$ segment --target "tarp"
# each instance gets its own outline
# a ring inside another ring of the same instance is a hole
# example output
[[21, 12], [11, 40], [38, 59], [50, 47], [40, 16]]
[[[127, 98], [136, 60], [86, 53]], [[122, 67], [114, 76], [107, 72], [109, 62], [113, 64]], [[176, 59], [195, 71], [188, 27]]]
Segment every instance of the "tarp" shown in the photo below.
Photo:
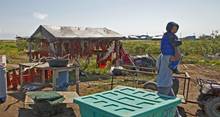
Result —
[[32, 92], [28, 94], [35, 102], [44, 101], [49, 102], [47, 103], [53, 104], [62, 103], [64, 101], [64, 97], [56, 92], [54, 91], [44, 92], [41, 91], [37, 92]]

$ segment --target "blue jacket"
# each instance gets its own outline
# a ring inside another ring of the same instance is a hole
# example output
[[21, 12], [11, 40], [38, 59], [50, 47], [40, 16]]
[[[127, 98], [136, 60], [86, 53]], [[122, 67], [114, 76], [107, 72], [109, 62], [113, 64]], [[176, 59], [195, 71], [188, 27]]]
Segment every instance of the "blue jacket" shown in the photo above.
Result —
[[172, 34], [171, 29], [174, 27], [172, 26], [177, 26], [177, 28], [179, 27], [178, 24], [174, 23], [175, 22], [171, 22], [169, 23], [168, 23], [166, 28], [167, 32], [165, 33], [164, 34], [162, 38], [161, 43], [160, 49], [162, 54], [165, 55], [169, 55], [174, 56], [175, 54], [175, 47], [176, 47], [182, 44], [181, 41], [178, 41], [178, 37], [173, 33]]
[[169, 55], [174, 56], [175, 54], [175, 49], [171, 42], [170, 41], [171, 34], [169, 33], [165, 33], [163, 36], [162, 40], [161, 41], [161, 47], [160, 45], [161, 53], [164, 55]]

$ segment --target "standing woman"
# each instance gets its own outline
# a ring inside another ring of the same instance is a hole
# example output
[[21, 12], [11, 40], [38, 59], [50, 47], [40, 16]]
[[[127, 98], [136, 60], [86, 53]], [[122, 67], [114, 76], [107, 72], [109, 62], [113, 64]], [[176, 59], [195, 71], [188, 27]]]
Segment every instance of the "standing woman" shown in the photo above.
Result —
[[[175, 49], [174, 45], [177, 44], [177, 45], [181, 45], [181, 42], [176, 40], [178, 40], [178, 39], [176, 35], [174, 34], [178, 31], [179, 25], [173, 22], [169, 22], [166, 27], [167, 32], [165, 34], [164, 32], [163, 38], [162, 38], [160, 47], [161, 53], [157, 61], [157, 71], [158, 69], [157, 82], [158, 94], [166, 95], [171, 96], [175, 96], [175, 95], [172, 88], [173, 84], [173, 70], [169, 68], [169, 67], [171, 60], [172, 56], [175, 56]], [[177, 109], [177, 112], [176, 117], [181, 117]]]

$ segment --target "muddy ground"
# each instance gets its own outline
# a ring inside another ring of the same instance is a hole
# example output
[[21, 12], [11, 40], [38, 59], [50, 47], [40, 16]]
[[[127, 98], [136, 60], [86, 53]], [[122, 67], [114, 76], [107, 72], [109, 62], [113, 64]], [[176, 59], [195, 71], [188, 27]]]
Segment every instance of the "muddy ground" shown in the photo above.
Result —
[[[8, 97], [6, 102], [0, 105], [0, 117], [37, 117], [35, 116], [34, 116], [31, 110], [26, 109], [22, 108], [24, 107], [24, 102], [23, 104], [24, 99], [24, 95], [20, 93], [10, 93], [9, 91]], [[220, 81], [220, 71], [216, 71], [202, 66], [190, 64], [186, 64], [188, 65], [184, 65], [184, 67], [181, 67], [181, 71], [187, 71], [190, 75], [193, 81], [197, 78], [206, 78], [215, 80]], [[80, 84], [80, 95], [86, 95], [90, 94], [107, 90], [110, 90], [111, 86], [110, 85], [111, 81], [109, 80], [98, 80], [100, 81], [96, 81], [84, 82]], [[187, 115], [187, 117], [196, 117], [196, 114], [199, 109], [198, 104], [188, 103], [187, 104], [183, 104], [179, 105], [184, 108], [182, 109], [185, 111], [185, 115]], [[73, 104], [68, 104], [68, 109], [65, 113], [57, 115], [56, 117], [67, 117], [71, 115], [71, 117], [73, 116], [73, 114], [77, 116], [80, 116], [79, 108], [77, 105]], [[196, 101], [197, 96], [199, 95], [199, 91], [197, 86], [196, 86], [195, 82], [190, 82], [189, 100], [194, 101]], [[144, 85], [135, 85], [134, 83], [130, 82], [131, 83], [127, 83], [122, 79], [124, 78], [120, 78], [116, 80], [115, 81], [116, 85], [120, 85], [137, 86], [141, 87]], [[70, 86], [69, 89], [71, 91], [75, 91], [75, 86]], [[180, 80], [181, 85], [180, 90], [182, 90], [182, 86], [183, 82], [181, 81]], [[72, 114], [69, 114], [67, 113], [71, 113]]]

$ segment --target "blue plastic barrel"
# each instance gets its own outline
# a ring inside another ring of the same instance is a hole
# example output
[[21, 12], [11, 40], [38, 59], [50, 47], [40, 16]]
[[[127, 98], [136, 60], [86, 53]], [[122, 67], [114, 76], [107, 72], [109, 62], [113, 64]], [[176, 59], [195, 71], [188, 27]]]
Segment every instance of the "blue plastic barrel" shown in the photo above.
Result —
[[0, 102], [5, 102], [6, 101], [7, 93], [7, 86], [6, 77], [6, 73], [5, 75], [6, 71], [5, 73], [6, 69], [4, 67], [0, 66]]

